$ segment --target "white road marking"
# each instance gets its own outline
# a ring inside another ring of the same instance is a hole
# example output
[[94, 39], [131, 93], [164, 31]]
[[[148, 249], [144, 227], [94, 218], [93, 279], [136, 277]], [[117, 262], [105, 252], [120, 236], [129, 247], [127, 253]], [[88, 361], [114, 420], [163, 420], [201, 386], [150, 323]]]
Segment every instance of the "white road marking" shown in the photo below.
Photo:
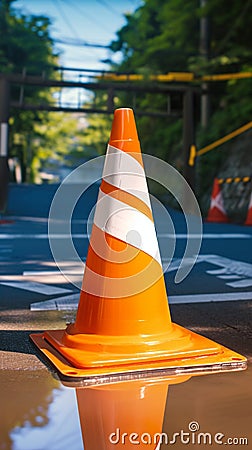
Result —
[[[39, 217], [19, 216], [8, 216], [8, 219], [15, 221], [28, 221], [37, 222], [48, 223], [48, 218], [44, 217]], [[86, 219], [71, 219], [71, 224], [84, 224], [88, 222], [88, 220]], [[68, 223], [69, 221], [70, 220], [62, 219], [50, 219], [51, 222], [60, 223]]]
[[[202, 237], [204, 239], [251, 239], [252, 235], [250, 234], [244, 234], [224, 233], [220, 234], [208, 233], [203, 233], [202, 235], [198, 234], [191, 234], [190, 237], [192, 239], [198, 239]], [[170, 233], [160, 233], [159, 232], [158, 237], [162, 238], [171, 237], [175, 237], [179, 239], [185, 239], [190, 238], [188, 234], [184, 233], [174, 234], [174, 235]]]
[[237, 275], [219, 275], [218, 278], [221, 279], [227, 280], [232, 279], [232, 280], [237, 279], [241, 279], [241, 276]]
[[28, 281], [1, 281], [0, 284], [8, 286], [15, 288], [21, 289], [38, 293], [46, 295], [54, 295], [62, 293], [67, 293], [72, 292], [71, 290], [54, 286], [47, 285], [45, 284]]
[[[72, 293], [72, 290], [54, 286], [50, 286], [49, 283], [55, 284], [68, 282], [67, 274], [72, 274], [76, 275], [76, 281], [82, 280], [84, 269], [84, 261], [82, 268], [73, 261], [66, 261], [64, 273], [56, 270], [46, 271], [30, 271], [25, 272], [21, 275], [4, 275], [0, 276], [0, 283], [9, 286], [41, 293], [47, 295], [55, 295], [63, 293]], [[234, 260], [217, 255], [202, 254], [198, 256], [196, 263], [206, 262], [220, 267], [206, 272], [210, 275], [214, 275], [224, 280], [226, 285], [235, 289], [248, 287], [252, 286], [252, 264], [241, 261]], [[179, 302], [186, 300], [186, 302], [202, 301], [218, 301], [214, 298], [218, 298], [220, 301], [231, 300], [249, 299], [252, 295], [250, 292], [239, 292], [235, 293], [205, 294], [199, 294], [191, 296], [178, 296], [180, 298]], [[172, 261], [166, 272], [171, 272], [177, 270], [181, 263], [179, 258]], [[171, 297], [171, 302], [176, 301], [176, 297]], [[190, 259], [187, 260], [183, 264], [190, 263]], [[45, 280], [47, 284], [40, 283]], [[55, 267], [55, 263], [49, 263]], [[190, 300], [192, 296], [194, 300]]]
[[[252, 264], [247, 263], [240, 261], [234, 260], [217, 255], [207, 255], [202, 254], [198, 256], [196, 263], [205, 262], [221, 267], [222, 268], [207, 270], [206, 273], [210, 275], [215, 275], [219, 278], [225, 280], [240, 280], [238, 281], [224, 283], [228, 286], [235, 288], [247, 287], [252, 286]], [[170, 264], [166, 270], [166, 272], [171, 272], [178, 269], [181, 263], [182, 259], [176, 259]], [[184, 264], [187, 264], [187, 261], [183, 261]], [[241, 278], [246, 278], [242, 280]]]
[[70, 295], [62, 297], [58, 297], [54, 299], [46, 301], [32, 303], [30, 306], [31, 311], [48, 310], [76, 310], [78, 306], [80, 294], [79, 292]]
[[[0, 239], [48, 239], [48, 234], [46, 233], [43, 233], [39, 234], [0, 234]], [[68, 239], [72, 237], [73, 238], [87, 238], [88, 236], [89, 235], [82, 233], [84, 234], [55, 234], [50, 236], [54, 238], [55, 239]]]
[[39, 311], [52, 310], [56, 310], [58, 309], [56, 304], [55, 300], [47, 300], [49, 301], [36, 302], [31, 304], [30, 306], [30, 310], [33, 311]]
[[252, 278], [252, 264], [241, 261], [235, 260], [217, 255], [200, 255], [199, 257], [201, 261], [204, 261], [218, 266], [223, 268], [213, 271], [207, 271], [207, 273], [214, 274], [224, 274], [231, 275], [231, 274], [244, 276], [245, 277]]
[[[4, 233], [6, 234], [0, 234], [0, 240], [11, 239], [48, 239], [48, 233], [32, 234], [10, 234]], [[252, 239], [252, 234], [211, 234], [207, 233], [202, 235], [203, 239]], [[190, 238], [191, 239], [198, 239], [202, 236], [198, 234], [191, 234], [191, 235], [180, 233], [176, 234], [166, 233], [157, 234], [158, 238], [167, 238], [186, 239]], [[72, 238], [85, 239], [89, 237], [89, 235], [85, 233], [75, 233], [71, 234], [57, 234], [51, 235], [51, 238], [58, 239], [67, 239], [70, 237]]]
[[191, 303], [195, 303], [218, 302], [227, 301], [248, 300], [252, 300], [252, 292], [236, 292], [234, 293], [223, 293], [205, 294], [185, 295], [171, 296], [169, 299], [169, 303], [174, 304]]
[[235, 288], [239, 288], [252, 286], [252, 278], [248, 279], [244, 279], [239, 281], [229, 283], [225, 283], [229, 286]]
[[208, 270], [205, 272], [212, 275], [216, 275], [227, 274], [228, 270], [226, 267], [225, 268], [219, 269]]
[[[62, 275], [62, 272], [58, 270], [59, 271], [54, 271], [56, 270], [52, 271], [27, 271], [23, 272], [23, 276], [28, 277], [33, 276], [31, 277], [38, 276], [53, 276], [53, 275], [57, 276], [58, 275]], [[70, 274], [83, 275], [84, 271], [84, 265], [83, 263], [83, 268], [75, 268], [63, 270], [65, 275]]]
[[[216, 293], [212, 294], [178, 295], [169, 297], [169, 304], [176, 304], [199, 303], [220, 302], [227, 301], [248, 300], [252, 300], [252, 292], [236, 292], [234, 293]], [[42, 302], [38, 302], [30, 304], [30, 309], [34, 311], [49, 310], [55, 310], [64, 311], [66, 310], [71, 311], [77, 310], [79, 301], [79, 293], [75, 293], [70, 296], [60, 297], [55, 299]]]
[[53, 270], [55, 271], [27, 271], [23, 272], [23, 276], [45, 276], [58, 275], [61, 273], [58, 271]]

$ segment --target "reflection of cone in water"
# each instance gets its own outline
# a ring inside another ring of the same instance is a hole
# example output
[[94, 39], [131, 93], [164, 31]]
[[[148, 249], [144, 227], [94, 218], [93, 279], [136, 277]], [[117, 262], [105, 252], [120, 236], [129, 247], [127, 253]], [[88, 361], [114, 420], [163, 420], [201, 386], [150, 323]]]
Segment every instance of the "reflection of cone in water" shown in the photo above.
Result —
[[216, 222], [225, 223], [229, 222], [225, 208], [223, 199], [220, 187], [219, 182], [217, 178], [215, 178], [214, 181], [213, 188], [211, 196], [211, 200], [210, 207], [206, 220], [206, 221], [211, 222]]
[[[32, 335], [33, 340], [65, 376], [74, 377], [85, 377], [108, 374], [110, 375], [138, 371], [155, 369], [198, 366], [228, 363], [228, 368], [244, 367], [246, 359], [212, 341], [196, 334], [171, 322], [162, 268], [147, 186], [133, 113], [131, 109], [119, 109], [115, 113], [95, 215], [86, 264], [76, 321], [64, 330], [48, 331], [40, 335]], [[236, 362], [229, 364], [235, 356]]]
[[77, 388], [76, 393], [84, 446], [85, 450], [95, 450], [100, 449], [109, 450], [114, 448], [121, 449], [127, 449], [136, 447], [139, 449], [159, 449], [161, 444], [167, 443], [165, 433], [161, 435], [168, 389], [169, 384], [180, 383], [185, 381], [190, 377], [170, 377], [170, 379], [164, 380], [139, 381], [127, 382], [110, 385], [91, 388]]
[[246, 219], [244, 224], [247, 225], [252, 225], [252, 194], [251, 192], [250, 200], [248, 208], [248, 211]]

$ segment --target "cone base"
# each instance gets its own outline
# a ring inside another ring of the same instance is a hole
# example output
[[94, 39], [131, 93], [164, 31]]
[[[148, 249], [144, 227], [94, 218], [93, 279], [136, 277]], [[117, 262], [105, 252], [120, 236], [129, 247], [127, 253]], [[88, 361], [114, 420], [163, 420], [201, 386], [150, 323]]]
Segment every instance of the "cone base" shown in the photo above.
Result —
[[172, 359], [184, 356], [191, 357], [201, 354], [202, 349], [209, 354], [217, 354], [220, 350], [220, 345], [210, 341], [207, 349], [205, 340], [202, 341], [202, 337], [174, 323], [170, 323], [166, 331], [160, 334], [154, 333], [150, 335], [118, 335], [114, 336], [108, 335], [78, 333], [76, 334], [71, 334], [72, 328], [70, 324], [65, 330], [44, 331], [44, 339], [55, 348], [75, 367], [82, 369], [86, 369], [94, 367], [113, 366], [150, 361], [162, 360], [167, 358], [167, 354]]
[[225, 218], [207, 218], [206, 217], [205, 222], [218, 223], [229, 223], [229, 220]]
[[226, 215], [219, 211], [213, 212], [210, 211], [208, 215], [205, 220], [206, 222], [219, 223], [229, 223], [230, 221], [228, 217]]
[[0, 224], [10, 224], [14, 223], [14, 221], [5, 219], [3, 219], [1, 220], [0, 218]]
[[246, 219], [246, 221], [244, 223], [245, 226], [252, 226], [252, 217], [248, 218], [250, 219]]
[[55, 344], [63, 335], [66, 330], [50, 331], [50, 335], [54, 337], [49, 343], [47, 337], [47, 332], [38, 334], [31, 334], [30, 337], [34, 343], [39, 349], [49, 360], [57, 370], [62, 378], [74, 381], [81, 378], [83, 385], [90, 385], [120, 381], [125, 381], [132, 379], [167, 376], [181, 374], [198, 374], [245, 370], [247, 366], [247, 359], [243, 356], [204, 337], [185, 329], [184, 330], [190, 334], [192, 346], [189, 350], [178, 351], [170, 353], [168, 348], [166, 355], [163, 355], [161, 359], [145, 360], [138, 361], [136, 357], [128, 358], [127, 363], [121, 364], [119, 360], [117, 365], [105, 365], [81, 368], [70, 362], [62, 353], [62, 346]]

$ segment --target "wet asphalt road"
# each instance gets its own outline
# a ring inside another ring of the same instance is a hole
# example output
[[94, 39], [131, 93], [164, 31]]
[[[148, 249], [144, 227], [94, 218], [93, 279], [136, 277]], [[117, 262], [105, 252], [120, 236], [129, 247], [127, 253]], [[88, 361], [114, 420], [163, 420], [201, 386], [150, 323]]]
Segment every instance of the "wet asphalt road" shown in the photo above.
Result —
[[[45, 195], [29, 197], [24, 188], [21, 198], [10, 202], [10, 213], [0, 225], [0, 377], [1, 381], [0, 448], [14, 450], [64, 450], [70, 447], [74, 450], [97, 450], [96, 439], [105, 445], [107, 435], [105, 431], [107, 417], [112, 417], [110, 408], [117, 404], [117, 413], [106, 432], [114, 432], [118, 426], [122, 410], [127, 418], [132, 417], [132, 423], [128, 423], [126, 431], [135, 431], [134, 426], [141, 427], [148, 415], [150, 423], [154, 424], [158, 432], [157, 413], [153, 413], [158, 392], [163, 390], [163, 382], [151, 393], [152, 388], [141, 385], [139, 392], [135, 388], [125, 394], [123, 389], [114, 397], [113, 390], [106, 392], [89, 389], [85, 392], [63, 387], [56, 373], [29, 340], [30, 332], [65, 328], [68, 323], [74, 321], [75, 310], [31, 311], [29, 305], [39, 302], [45, 302], [78, 293], [78, 289], [59, 274], [51, 253], [47, 233], [47, 216], [52, 195], [50, 190]], [[159, 422], [168, 436], [181, 429], [188, 431], [189, 422], [196, 422], [202, 431], [210, 432], [213, 437], [216, 432], [224, 434], [223, 443], [230, 436], [248, 440], [246, 448], [250, 448], [252, 437], [250, 427], [252, 416], [251, 402], [252, 320], [252, 285], [251, 260], [252, 228], [227, 224], [205, 224], [199, 260], [183, 283], [175, 284], [174, 278], [186, 244], [186, 229], [182, 214], [173, 211], [169, 211], [176, 229], [177, 237], [173, 264], [165, 275], [173, 321], [185, 327], [210, 338], [246, 356], [250, 367], [246, 372], [198, 376], [180, 385], [179, 379], [159, 398], [165, 406], [164, 411], [159, 411]], [[75, 244], [81, 258], [85, 260], [88, 243], [86, 222], [87, 212], [95, 201], [94, 192], [83, 207], [76, 210], [72, 226]], [[145, 391], [148, 402], [141, 411], [140, 401]], [[75, 267], [66, 254], [66, 267]], [[159, 237], [161, 249], [169, 239]], [[186, 448], [202, 448], [202, 446], [188, 444]], [[214, 444], [203, 447], [217, 449], [220, 445]], [[164, 233], [163, 223], [161, 229], [157, 229], [158, 234]], [[181, 441], [173, 447], [181, 449]], [[246, 446], [235, 444], [236, 449]], [[107, 404], [102, 404], [104, 394]], [[65, 238], [60, 241], [64, 248]], [[88, 432], [95, 427], [95, 433]], [[169, 447], [163, 444], [162, 450]]]
[[[165, 278], [173, 319], [177, 323], [201, 332], [249, 356], [252, 351], [251, 335], [252, 311], [252, 227], [248, 227], [229, 224], [204, 224], [204, 232], [199, 259], [185, 280], [176, 284], [174, 279], [187, 242], [185, 219], [181, 213], [169, 209], [169, 214], [176, 230], [176, 243], [173, 262], [165, 274]], [[54, 299], [67, 297], [78, 293], [78, 288], [60, 274], [53, 258], [48, 239], [48, 215], [50, 206], [56, 187], [49, 186], [40, 190], [37, 185], [34, 192], [30, 187], [20, 186], [20, 197], [10, 192], [8, 212], [0, 226], [0, 302], [2, 339], [1, 343], [2, 355], [5, 359], [8, 353], [8, 347], [17, 349], [17, 342], [21, 342], [31, 329], [44, 329], [45, 321], [50, 328], [55, 328], [58, 320], [64, 328], [65, 323], [74, 319], [74, 311], [67, 311], [36, 312], [30, 311], [30, 305], [39, 302], [47, 302]], [[90, 211], [97, 201], [97, 186], [88, 193], [87, 198], [75, 208], [71, 228], [73, 240], [80, 257], [85, 260], [88, 244], [88, 231], [87, 222]], [[170, 235], [163, 237], [166, 232], [164, 217], [153, 210], [162, 255], [164, 246], [169, 246]], [[76, 268], [66, 253], [65, 263], [68, 268]], [[29, 350], [22, 355], [35, 352], [26, 341]], [[7, 364], [16, 365], [10, 355]], [[64, 248], [66, 237], [59, 240]], [[81, 271], [76, 277], [82, 279]]]
[[[202, 239], [199, 256], [187, 277], [181, 282], [177, 283], [175, 278], [188, 241], [199, 243], [200, 236], [191, 233], [188, 239], [186, 222], [182, 213], [169, 209], [164, 212], [154, 206], [154, 216], [165, 273], [165, 279], [168, 293], [172, 303], [198, 302], [207, 301], [252, 300], [252, 226], [244, 226], [229, 224], [204, 223]], [[7, 220], [0, 223], [0, 309], [19, 308], [29, 308], [31, 303], [47, 300], [78, 292], [78, 288], [67, 279], [56, 276], [58, 269], [53, 257], [48, 237], [48, 217], [51, 203], [57, 186], [37, 187], [21, 186], [10, 191]], [[98, 188], [94, 185], [76, 205], [71, 221], [71, 234], [66, 235], [66, 220], [63, 206], [58, 218], [52, 217], [51, 222], [55, 223], [57, 238], [52, 241], [61, 247], [62, 251], [63, 268], [75, 269], [74, 255], [69, 253], [67, 245], [72, 237], [78, 258], [85, 261], [88, 245], [88, 235], [90, 231], [89, 215], [96, 202]], [[170, 225], [170, 220], [174, 226], [175, 235]], [[82, 277], [81, 268], [78, 274], [80, 281]], [[170, 266], [168, 261], [172, 256], [172, 262]], [[195, 256], [192, 249], [190, 256]]]

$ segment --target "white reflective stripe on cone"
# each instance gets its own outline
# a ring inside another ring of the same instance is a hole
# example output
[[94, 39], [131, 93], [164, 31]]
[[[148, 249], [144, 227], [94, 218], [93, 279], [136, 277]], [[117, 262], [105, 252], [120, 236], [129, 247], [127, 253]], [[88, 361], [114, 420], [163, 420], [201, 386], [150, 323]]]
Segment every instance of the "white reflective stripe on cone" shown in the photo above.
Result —
[[95, 225], [105, 232], [143, 251], [151, 256], [161, 265], [161, 261], [156, 232], [154, 224], [147, 216], [136, 209], [104, 193], [100, 190], [95, 212], [94, 221]]
[[117, 188], [118, 188], [139, 198], [151, 209], [151, 207], [148, 190], [144, 168], [142, 166], [133, 156], [115, 147], [109, 145], [108, 148], [103, 173], [103, 180]]
[[249, 205], [248, 209], [251, 209], [252, 207], [252, 195], [251, 193]]
[[121, 298], [133, 296], [141, 293], [150, 288], [156, 282], [163, 277], [162, 267], [159, 271], [156, 270], [150, 274], [150, 264], [157, 262], [152, 258], [151, 263], [137, 272], [138, 268], [136, 266], [136, 273], [133, 274], [126, 277], [121, 277], [115, 278], [108, 275], [102, 275], [91, 269], [86, 265], [82, 284], [81, 290], [87, 293], [98, 297], [119, 299]]
[[226, 214], [226, 212], [224, 207], [224, 203], [221, 192], [219, 192], [216, 197], [212, 198], [211, 200], [210, 209], [213, 209], [215, 207], [220, 210], [223, 214]]

